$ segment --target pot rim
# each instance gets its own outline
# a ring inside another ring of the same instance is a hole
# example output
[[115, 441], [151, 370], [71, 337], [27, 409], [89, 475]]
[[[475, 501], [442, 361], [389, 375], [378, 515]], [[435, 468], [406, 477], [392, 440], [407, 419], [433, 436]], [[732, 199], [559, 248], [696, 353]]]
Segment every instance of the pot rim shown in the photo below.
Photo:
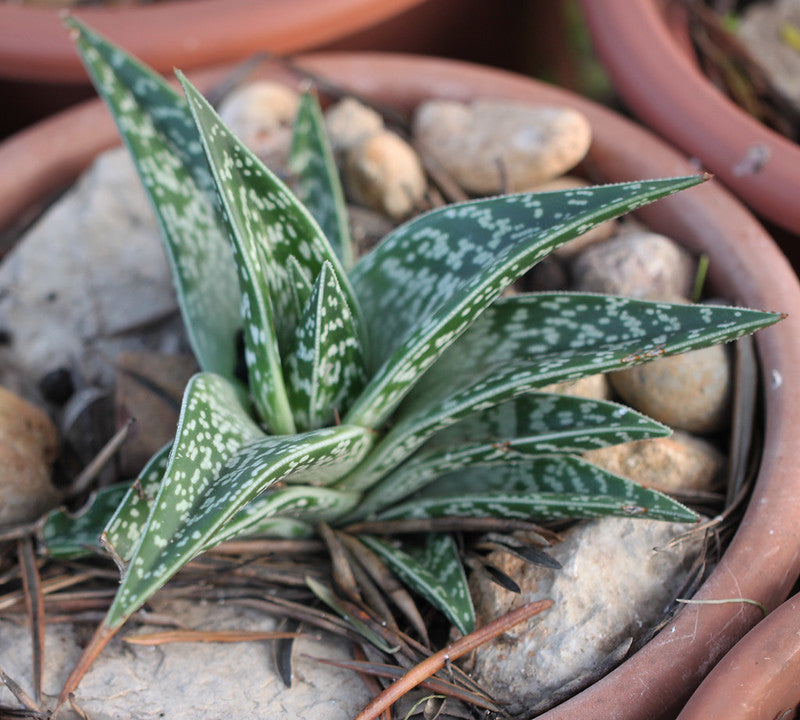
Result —
[[732, 190], [760, 215], [795, 234], [800, 234], [800, 206], [797, 202], [800, 147], [747, 114], [707, 79], [691, 56], [685, 39], [675, 35], [680, 29], [685, 35], [685, 23], [671, 13], [668, 23], [663, 11], [667, 4], [662, 0], [580, 0], [595, 49], [623, 100], [643, 122], [690, 155], [697, 157]]
[[[425, 0], [228, 0], [164, 0], [156, 3], [107, 7], [70, 8], [69, 13], [85, 22], [160, 72], [169, 74], [175, 66], [186, 70], [228, 62], [260, 52], [285, 53], [301, 51], [333, 41], [377, 24], [419, 4]], [[64, 9], [0, 2], [0, 76], [20, 80], [89, 84], [88, 77], [61, 21]]]
[[[587, 114], [595, 136], [585, 165], [611, 182], [695, 173], [694, 165], [647, 130], [584, 98], [523, 76], [458, 61], [378, 53], [324, 53], [299, 57], [297, 61], [306, 70], [320, 74], [353, 92], [391, 103], [406, 112], [424, 98], [434, 96], [462, 100], [480, 96], [569, 106]], [[705, 599], [749, 597], [773, 609], [787, 596], [800, 570], [800, 529], [794, 508], [800, 489], [795, 431], [800, 408], [793, 400], [800, 387], [800, 319], [792, 317], [756, 335], [766, 407], [766, 428], [762, 462], [750, 504], [734, 538], [716, 569], [694, 597]], [[599, 717], [632, 720], [674, 717], [691, 692], [723, 654], [760, 619], [761, 612], [750, 604], [688, 605], [645, 646], [599, 682], [542, 716], [546, 718]], [[800, 283], [783, 255], [754, 217], [717, 182], [712, 181], [644, 208], [640, 215], [652, 227], [684, 243], [692, 252], [709, 254], [711, 285], [730, 299], [752, 307], [783, 310], [800, 307]], [[61, 183], [72, 180], [97, 151], [118, 143], [110, 116], [99, 101], [91, 101], [20, 133], [0, 146], [0, 198], [16, 191], [15, 210], [25, 207], [20, 193], [40, 188], [43, 179], [52, 190], [59, 172]], [[25, 150], [32, 150], [48, 167], [34, 171], [24, 164]], [[205, 88], [223, 76], [219, 71], [194, 78]], [[283, 70], [275, 73], [276, 79], [297, 82]], [[48, 155], [62, 154], [63, 161]]]
[[800, 687], [796, 681], [800, 672], [800, 635], [797, 631], [800, 624], [800, 595], [794, 595], [753, 628], [728, 652], [703, 681], [676, 720], [704, 720], [708, 718], [727, 718], [731, 720], [773, 720], [784, 717], [784, 712], [797, 707], [800, 700]]

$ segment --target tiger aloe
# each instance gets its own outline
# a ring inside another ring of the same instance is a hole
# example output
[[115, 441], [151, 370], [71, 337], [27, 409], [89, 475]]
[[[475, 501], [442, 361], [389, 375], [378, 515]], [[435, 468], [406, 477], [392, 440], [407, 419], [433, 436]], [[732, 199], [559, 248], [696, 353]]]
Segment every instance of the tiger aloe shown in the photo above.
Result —
[[[475, 200], [432, 210], [396, 228], [371, 252], [354, 263], [341, 192], [314, 97], [303, 97], [290, 163], [306, 206], [227, 129], [206, 100], [180, 73], [183, 96], [142, 65], [74, 19], [69, 19], [78, 49], [135, 160], [159, 222], [187, 330], [201, 369], [186, 389], [174, 441], [148, 467], [134, 491], [108, 490], [98, 508], [110, 515], [101, 539], [123, 568], [121, 585], [107, 616], [64, 689], [65, 699], [87, 666], [126, 619], [193, 557], [235, 534], [310, 534], [319, 520], [335, 525], [359, 519], [505, 515], [532, 519], [637, 514], [661, 520], [694, 522], [696, 514], [671, 498], [595, 467], [576, 456], [585, 450], [670, 433], [667, 428], [622, 405], [543, 393], [541, 387], [736, 338], [776, 322], [778, 314], [730, 307], [679, 305], [584, 294], [552, 293], [501, 297], [505, 288], [553, 250], [595, 225], [704, 180], [698, 176], [643, 181], [536, 194], [527, 193]], [[457, 546], [447, 534], [432, 534], [422, 549], [365, 536], [361, 540], [465, 633], [474, 627], [474, 615]], [[65, 553], [76, 547], [64, 516], [51, 522], [45, 541]], [[243, 335], [247, 383], [234, 374], [238, 334]]]

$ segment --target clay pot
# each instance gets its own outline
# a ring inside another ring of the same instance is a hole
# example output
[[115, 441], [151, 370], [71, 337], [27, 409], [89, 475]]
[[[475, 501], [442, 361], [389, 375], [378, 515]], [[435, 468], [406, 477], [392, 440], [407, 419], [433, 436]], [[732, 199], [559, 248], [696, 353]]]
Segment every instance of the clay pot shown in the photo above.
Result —
[[704, 76], [694, 57], [687, 36], [686, 22], [673, 5], [662, 0], [581, 0], [597, 53], [624, 101], [639, 118], [684, 151], [697, 158], [758, 214], [796, 235], [800, 234], [800, 205], [796, 202], [800, 189], [800, 146], [763, 125], [732, 102]]
[[[800, 413], [800, 320], [795, 315], [757, 335], [766, 418], [763, 457], [751, 501], [737, 533], [715, 570], [696, 596], [699, 600], [748, 596], [774, 609], [786, 598], [800, 570], [800, 525], [796, 517], [796, 499], [800, 494], [800, 456], [794, 427]], [[458, 62], [395, 55], [363, 54], [317, 54], [298, 59], [302, 66], [348, 89], [407, 111], [431, 95], [463, 100], [479, 96], [511, 98], [526, 102], [558, 104], [575, 108], [588, 115], [595, 136], [584, 168], [596, 180], [619, 181], [695, 173], [693, 165], [649, 132], [610, 111], [567, 92], [518, 75]], [[760, 610], [750, 604], [688, 605], [644, 647], [598, 683], [542, 716], [548, 718], [656, 719], [675, 716], [694, 689], [729, 648], [762, 618]], [[680, 240], [691, 252], [709, 255], [711, 292], [752, 307], [791, 311], [800, 306], [800, 286], [788, 263], [760, 224], [715, 180], [644, 209], [641, 218], [655, 230]], [[115, 129], [106, 111], [97, 101], [42, 123], [0, 146], [0, 226], [60, 183], [68, 183], [100, 150], [115, 142]], [[220, 76], [196, 78], [206, 85]]]
[[729, 651], [703, 682], [679, 716], [677, 720], [704, 720], [708, 718], [725, 718], [729, 720], [789, 720], [795, 717], [800, 700], [800, 632], [800, 596], [795, 595], [771, 613]]

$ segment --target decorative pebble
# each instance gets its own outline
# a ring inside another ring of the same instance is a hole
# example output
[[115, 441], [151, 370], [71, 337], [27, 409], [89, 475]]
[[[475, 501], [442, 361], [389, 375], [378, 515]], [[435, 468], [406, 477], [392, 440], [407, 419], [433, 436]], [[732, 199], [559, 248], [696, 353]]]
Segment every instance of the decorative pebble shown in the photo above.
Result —
[[694, 526], [629, 518], [603, 518], [575, 525], [564, 533], [564, 541], [546, 550], [564, 566], [559, 571], [528, 563], [505, 552], [490, 553], [489, 562], [514, 579], [523, 591], [518, 595], [501, 588], [480, 571], [473, 573], [470, 581], [480, 625], [529, 602], [550, 597], [555, 605], [529, 622], [476, 649], [471, 672], [476, 680], [514, 716], [524, 710], [525, 718], [544, 710], [563, 686], [600, 668], [612, 653], [629, 638], [638, 638], [662, 618], [666, 605], [679, 593], [703, 539], [678, 543], [667, 550], [654, 551]]
[[468, 192], [476, 194], [494, 194], [504, 191], [517, 191], [549, 181], [574, 167], [586, 154], [592, 138], [588, 121], [582, 114], [567, 108], [528, 105], [498, 100], [478, 100], [468, 105], [454, 101], [432, 100], [419, 105], [413, 120], [413, 135], [431, 156]]
[[291, 144], [292, 128], [299, 104], [299, 95], [287, 86], [273, 82], [259, 81], [240, 85], [224, 98], [219, 107], [220, 117], [237, 136], [270, 168], [281, 168], [285, 166]]
[[327, 130], [332, 149], [336, 153], [346, 152], [371, 137], [381, 132], [384, 127], [383, 119], [380, 114], [353, 98], [344, 98], [329, 109], [325, 116]]
[[725, 469], [726, 459], [714, 445], [704, 440], [677, 430], [671, 437], [642, 440], [590, 451], [584, 454], [584, 458], [609, 471], [649, 487], [666, 492], [689, 491], [711, 491]]
[[580, 397], [602, 400], [610, 400], [613, 394], [607, 378], [605, 374], [599, 373], [574, 380], [552, 384], [541, 388], [541, 392], [551, 392]]
[[583, 251], [575, 260], [572, 267], [574, 289], [582, 291], [605, 293], [643, 299], [673, 301], [677, 298], [690, 298], [695, 272], [695, 263], [687, 252], [670, 239], [662, 235], [650, 232], [631, 232], [593, 245]]
[[427, 186], [425, 175], [419, 159], [412, 147], [392, 131], [384, 130], [351, 149], [346, 156], [344, 172], [345, 187], [351, 197], [369, 208], [383, 212], [396, 221], [403, 219], [421, 205]]
[[731, 360], [725, 347], [720, 344], [683, 354], [662, 358], [621, 371], [609, 374], [609, 380], [616, 391], [630, 406], [671, 427], [699, 434], [713, 433], [724, 429], [728, 423], [731, 391]]
[[44, 512], [58, 504], [61, 498], [60, 494], [51, 482], [51, 469], [59, 450], [58, 431], [45, 412], [6, 389], [0, 386], [0, 525], [34, 520]]

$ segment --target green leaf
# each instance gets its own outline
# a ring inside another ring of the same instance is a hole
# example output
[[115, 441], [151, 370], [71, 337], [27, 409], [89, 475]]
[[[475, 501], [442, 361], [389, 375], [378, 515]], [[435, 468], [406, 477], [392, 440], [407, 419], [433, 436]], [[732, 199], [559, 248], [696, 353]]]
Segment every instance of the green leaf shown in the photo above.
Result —
[[119, 567], [123, 568], [130, 559], [143, 531], [153, 504], [168, 466], [172, 442], [163, 447], [150, 459], [133, 484], [128, 486], [128, 490], [116, 509], [104, 525], [100, 542], [116, 561]]
[[225, 527], [244, 506], [278, 480], [315, 483], [330, 475], [334, 479], [360, 461], [372, 442], [371, 432], [362, 428], [344, 425], [291, 436], [264, 436], [249, 416], [232, 386], [218, 375], [197, 375], [187, 390], [179, 423], [178, 436], [170, 457], [170, 463], [144, 531], [106, 620], [108, 627], [117, 627], [188, 561], [223, 536]]
[[357, 333], [355, 319], [339, 286], [331, 266], [325, 262], [314, 286], [303, 317], [297, 329], [296, 343], [286, 362], [288, 392], [297, 427], [302, 430], [320, 427], [333, 422], [335, 417], [343, 415], [363, 387], [365, 380], [364, 360]]
[[70, 559], [84, 556], [93, 552], [100, 552], [99, 536], [107, 520], [128, 490], [129, 483], [120, 483], [102, 489], [92, 495], [78, 512], [71, 513], [64, 509], [54, 510], [47, 514], [42, 530], [42, 540], [46, 554], [53, 559]]
[[425, 538], [425, 545], [420, 549], [400, 549], [381, 539], [370, 536], [358, 536], [364, 543], [383, 558], [406, 585], [425, 598], [450, 619], [463, 635], [475, 629], [475, 615], [464, 570], [455, 543], [450, 535], [429, 533]]
[[154, 72], [106, 41], [72, 16], [64, 21], [72, 31], [77, 47], [98, 91], [112, 111], [122, 137], [129, 149], [156, 214], [189, 340], [200, 368], [233, 379], [236, 365], [236, 335], [240, 326], [238, 285], [225, 227], [206, 160], [186, 102]]
[[598, 295], [569, 293], [542, 293], [501, 298], [488, 308], [467, 332], [426, 373], [396, 413], [395, 424], [361, 467], [342, 484], [348, 489], [364, 489], [374, 484], [432, 435], [467, 416], [552, 383], [625, 368], [663, 356], [681, 353], [740, 337], [780, 320], [779, 314], [729, 307], [662, 303]]
[[287, 261], [287, 278], [292, 304], [292, 312], [296, 317], [301, 318], [308, 304], [313, 288], [312, 279], [308, 277], [307, 273], [294, 256], [290, 256]]
[[502, 517], [532, 519], [586, 518], [606, 515], [647, 517], [653, 519], [680, 522], [697, 522], [698, 516], [676, 501], [663, 494], [606, 471], [578, 457], [565, 455], [538, 456], [524, 461], [501, 465], [470, 467], [442, 477], [429, 485], [413, 499], [379, 513], [378, 519], [412, 519], [449, 516], [476, 517]]
[[305, 92], [301, 99], [295, 124], [289, 164], [289, 169], [297, 175], [296, 194], [317, 221], [345, 269], [349, 269], [354, 264], [354, 254], [345, 199], [334, 157], [328, 139], [323, 116], [316, 97], [312, 92]]
[[374, 358], [381, 364], [344, 421], [376, 428], [383, 424], [424, 371], [445, 351], [501, 293], [508, 285], [554, 249], [598, 223], [702, 181], [702, 176], [611, 185], [549, 193], [513, 195], [472, 201], [431, 211], [399, 227], [356, 265], [351, 276], [362, 305], [370, 308], [368, 335]]
[[227, 129], [208, 103], [182, 74], [178, 73], [199, 129], [234, 242], [241, 247], [242, 257], [252, 269], [259, 268], [264, 277], [257, 277], [261, 293], [270, 297], [273, 303], [275, 331], [281, 356], [286, 356], [294, 339], [299, 318], [294, 313], [288, 266], [289, 257], [294, 257], [309, 278], [317, 278], [326, 260], [330, 263], [349, 306], [361, 325], [361, 312], [348, 280], [328, 242], [313, 217], [284, 184], [262, 164], [260, 160]]
[[411, 458], [381, 480], [358, 506], [359, 518], [395, 502], [425, 486], [441, 475], [472, 465], [504, 464], [518, 461], [527, 456], [558, 453], [578, 454], [593, 449], [642, 439], [667, 436], [671, 431], [666, 427], [625, 406], [610, 402], [546, 393], [536, 393], [520, 397], [471, 415], [434, 436]]

